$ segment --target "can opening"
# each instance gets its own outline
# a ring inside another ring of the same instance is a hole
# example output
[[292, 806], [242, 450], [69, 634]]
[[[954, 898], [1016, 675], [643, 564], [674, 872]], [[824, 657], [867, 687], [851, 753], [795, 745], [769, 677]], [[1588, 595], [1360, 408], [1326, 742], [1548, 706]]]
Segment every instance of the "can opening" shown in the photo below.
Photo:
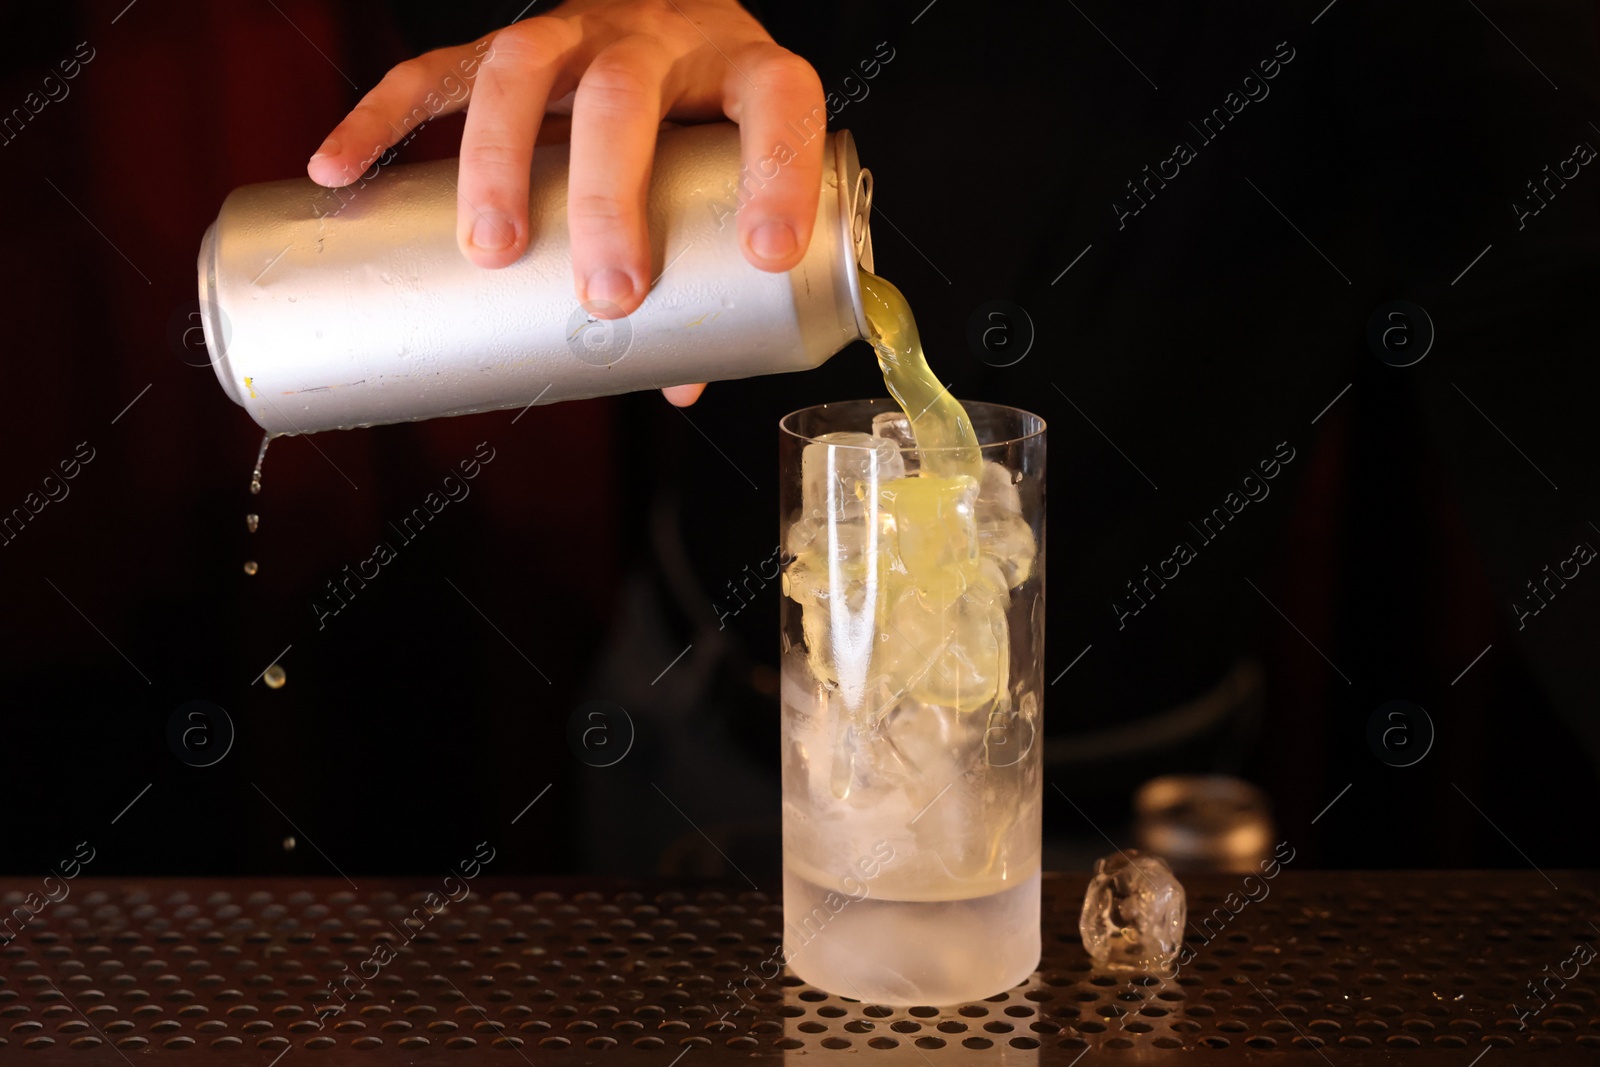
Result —
[[852, 198], [853, 209], [851, 238], [858, 263], [869, 272], [875, 273], [869, 223], [873, 186], [871, 171], [862, 167], [858, 172]]
[[859, 279], [855, 269], [857, 265], [874, 273], [870, 228], [870, 212], [873, 188], [871, 172], [860, 166], [852, 136], [848, 130], [841, 130], [835, 135], [834, 158], [836, 178], [841, 199], [839, 214], [843, 247], [850, 250], [851, 260], [845, 281], [855, 319], [857, 336], [864, 339], [868, 336], [869, 329], [866, 319]]

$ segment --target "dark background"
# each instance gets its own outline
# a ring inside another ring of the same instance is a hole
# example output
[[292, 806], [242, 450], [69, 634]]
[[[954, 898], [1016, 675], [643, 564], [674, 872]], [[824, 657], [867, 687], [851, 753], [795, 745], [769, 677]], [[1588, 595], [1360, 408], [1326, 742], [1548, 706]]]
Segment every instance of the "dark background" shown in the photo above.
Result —
[[[876, 177], [875, 265], [911, 298], [934, 366], [961, 396], [1029, 407], [1050, 422], [1047, 863], [1074, 868], [1127, 838], [1128, 800], [1141, 781], [1170, 770], [1235, 772], [1265, 787], [1304, 867], [1590, 867], [1600, 728], [1600, 579], [1586, 569], [1520, 631], [1510, 601], [1581, 542], [1600, 545], [1593, 422], [1600, 178], [1587, 166], [1520, 229], [1512, 201], [1581, 142], [1600, 146], [1595, 10], [1573, 3], [1064, 5], [918, 3], [765, 3], [760, 16], [849, 103], [837, 114]], [[86, 441], [96, 457], [0, 551], [4, 870], [39, 873], [91, 840], [96, 874], [366, 874], [441, 871], [490, 840], [496, 872], [727, 873], [723, 853], [765, 886], [778, 871], [776, 587], [717, 629], [725, 585], [770, 555], [776, 535], [776, 419], [794, 407], [883, 392], [867, 346], [854, 344], [817, 372], [714, 385], [685, 416], [650, 394], [276, 442], [259, 498], [246, 492], [259, 432], [184, 341], [202, 231], [233, 186], [296, 175], [327, 131], [391, 64], [426, 48], [465, 42], [516, 15], [520, 5], [302, 0], [108, 0], [0, 12], [2, 115], [86, 40], [95, 58], [1, 147], [4, 437], [0, 508], [8, 512]], [[452, 505], [323, 630], [309, 605], [483, 440], [496, 450], [465, 502]], [[1282, 441], [1296, 454], [1272, 488], [1122, 629], [1111, 604]], [[1282, 43], [1295, 58], [1122, 229], [1110, 205]], [[626, 707], [637, 735], [627, 757], [608, 769], [585, 766], [567, 744], [568, 720], [592, 698]], [[1420, 764], [1387, 767], [1367, 744], [1368, 717], [1395, 698], [1425, 707], [1438, 735]], [[173, 709], [198, 698], [226, 708], [238, 737], [216, 766], [185, 766], [166, 741]], [[1437, 336], [1420, 364], [1390, 367], [1366, 343], [1368, 318], [1395, 298], [1425, 307]], [[1036, 336], [1022, 361], [999, 369], [966, 342], [974, 311], [997, 298], [1025, 309]], [[448, 118], [415, 139], [407, 158], [453, 156], [461, 123]], [[883, 41], [895, 52], [866, 87], [844, 81]], [[289, 644], [284, 689], [251, 682]]]

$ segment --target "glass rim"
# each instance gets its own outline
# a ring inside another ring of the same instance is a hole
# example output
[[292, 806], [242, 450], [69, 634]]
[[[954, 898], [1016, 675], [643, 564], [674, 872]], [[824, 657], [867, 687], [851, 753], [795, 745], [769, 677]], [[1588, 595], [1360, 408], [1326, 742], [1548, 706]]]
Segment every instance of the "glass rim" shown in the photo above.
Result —
[[[778, 420], [780, 433], [806, 443], [818, 443], [818, 436], [801, 433], [792, 427], [792, 421], [806, 414], [831, 408], [866, 407], [885, 405], [892, 411], [901, 411], [893, 397], [883, 396], [830, 402], [812, 405], [789, 412]], [[974, 400], [960, 402], [971, 415], [975, 409], [999, 413], [1011, 413], [1026, 416], [1037, 421], [1037, 428], [1029, 432], [991, 441], [979, 441], [980, 451], [1022, 443], [1046, 435], [1047, 421], [1031, 411], [1005, 404]], [[946, 446], [939, 448], [919, 450], [935, 452], [954, 451], [964, 446]], [[919, 451], [913, 446], [903, 446], [901, 451]], [[854, 445], [833, 445], [842, 448], [867, 448]]]

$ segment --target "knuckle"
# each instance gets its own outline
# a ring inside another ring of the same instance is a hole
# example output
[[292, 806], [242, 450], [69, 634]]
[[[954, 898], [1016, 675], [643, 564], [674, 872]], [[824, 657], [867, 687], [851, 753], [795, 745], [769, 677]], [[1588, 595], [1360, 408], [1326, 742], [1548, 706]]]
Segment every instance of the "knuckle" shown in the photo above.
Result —
[[629, 23], [640, 32], [656, 39], [666, 39], [671, 33], [681, 31], [691, 25], [678, 9], [663, 0], [648, 0], [630, 14]]
[[369, 126], [383, 128], [388, 126], [392, 116], [392, 109], [380, 107], [364, 99], [350, 111], [342, 125], [354, 125], [358, 130]]
[[765, 89], [782, 93], [822, 97], [821, 79], [811, 64], [796, 54], [772, 42], [762, 42], [752, 47], [751, 77]]
[[635, 65], [621, 56], [611, 57], [598, 57], [579, 81], [578, 96], [587, 104], [608, 112], [634, 113], [655, 110], [661, 87]]
[[422, 94], [431, 80], [430, 76], [432, 65], [428, 62], [429, 56], [424, 55], [406, 60], [396, 65], [387, 72], [381, 81], [381, 86], [386, 90], [392, 91], [402, 99], [409, 100]]
[[680, 7], [671, 0], [632, 0], [626, 4], [614, 5], [612, 10], [594, 10], [587, 19], [589, 34], [604, 38], [614, 38], [635, 34], [662, 41], [670, 41], [685, 35], [692, 36], [696, 41], [701, 40]]
[[463, 146], [461, 161], [463, 167], [472, 170], [514, 169], [527, 166], [530, 153], [504, 141], [492, 139], [479, 141]]
[[551, 16], [537, 16], [513, 24], [497, 32], [492, 39], [490, 51], [484, 61], [485, 70], [506, 69], [525, 69], [551, 63], [571, 46], [573, 29], [565, 20]]
[[633, 206], [614, 194], [603, 192], [580, 193], [569, 196], [569, 215], [575, 225], [581, 224], [586, 231], [591, 232], [624, 229], [634, 216]]

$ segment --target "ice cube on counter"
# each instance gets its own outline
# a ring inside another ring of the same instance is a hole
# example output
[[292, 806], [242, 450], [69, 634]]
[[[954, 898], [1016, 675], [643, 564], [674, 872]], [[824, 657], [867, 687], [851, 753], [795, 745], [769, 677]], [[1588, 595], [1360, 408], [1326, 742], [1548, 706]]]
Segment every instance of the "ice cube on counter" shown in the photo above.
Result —
[[1155, 971], [1169, 966], [1181, 950], [1186, 917], [1185, 891], [1167, 864], [1156, 856], [1129, 850], [1099, 859], [1088, 887], [1080, 918], [1080, 932], [1086, 952], [1105, 969]]

